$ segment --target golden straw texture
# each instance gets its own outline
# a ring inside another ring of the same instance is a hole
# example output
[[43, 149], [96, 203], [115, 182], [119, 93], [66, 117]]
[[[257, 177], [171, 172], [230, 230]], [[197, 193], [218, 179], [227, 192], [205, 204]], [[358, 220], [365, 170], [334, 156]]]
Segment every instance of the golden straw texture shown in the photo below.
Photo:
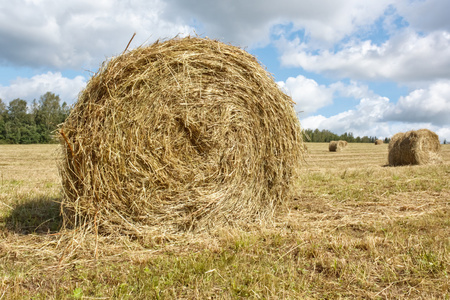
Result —
[[342, 150], [346, 147], [348, 143], [347, 141], [340, 140], [338, 141], [331, 141], [329, 144], [329, 151], [332, 152], [338, 152]]
[[227, 224], [233, 225], [273, 218], [274, 208], [290, 195], [292, 184], [303, 159], [304, 147], [300, 126], [290, 98], [280, 90], [269, 73], [249, 54], [242, 49], [213, 40], [194, 37], [170, 39], [133, 50], [106, 62], [99, 72], [91, 78], [67, 120], [60, 129], [62, 149], [64, 157], [60, 167], [65, 197], [63, 208], [65, 224], [72, 226], [87, 224], [100, 232], [115, 232], [143, 234], [150, 230], [173, 232], [207, 228], [211, 226]]
[[416, 131], [412, 130], [405, 133], [396, 133], [391, 139], [388, 147], [389, 151], [388, 157], [389, 161], [389, 165], [395, 166], [400, 165], [411, 165], [434, 164], [442, 162], [439, 154], [440, 146], [439, 138], [437, 134], [427, 129], [421, 129]]

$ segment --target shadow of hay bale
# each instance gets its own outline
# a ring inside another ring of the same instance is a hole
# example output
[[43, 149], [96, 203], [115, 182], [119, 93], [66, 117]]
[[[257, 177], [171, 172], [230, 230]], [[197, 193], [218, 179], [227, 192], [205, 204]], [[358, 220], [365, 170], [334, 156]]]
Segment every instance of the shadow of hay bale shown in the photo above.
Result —
[[19, 204], [13, 207], [12, 211], [0, 221], [0, 223], [4, 223], [6, 229], [20, 234], [33, 234], [31, 233], [44, 234], [53, 233], [59, 231], [62, 226], [62, 217], [60, 214], [61, 198], [38, 197], [40, 198], [36, 198], [26, 199]]
[[60, 167], [65, 195], [63, 204], [67, 213], [64, 217], [67, 224], [88, 223], [106, 233], [120, 232], [140, 235], [152, 228], [166, 233], [241, 223], [257, 222], [273, 218], [274, 210], [291, 192], [291, 186], [303, 159], [304, 148], [300, 125], [294, 110], [291, 98], [282, 92], [271, 76], [254, 57], [243, 50], [214, 40], [187, 37], [178, 38], [136, 49], [111, 60], [90, 80], [61, 130], [64, 159]]

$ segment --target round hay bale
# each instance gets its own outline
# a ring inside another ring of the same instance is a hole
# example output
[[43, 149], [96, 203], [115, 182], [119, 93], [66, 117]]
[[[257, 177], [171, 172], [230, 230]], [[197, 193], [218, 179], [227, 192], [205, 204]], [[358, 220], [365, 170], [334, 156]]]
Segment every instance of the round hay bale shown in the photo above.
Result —
[[329, 151], [332, 152], [338, 152], [344, 149], [347, 145], [348, 144], [347, 141], [340, 140], [338, 141], [331, 141], [329, 144]]
[[348, 144], [348, 142], [343, 140], [339, 140], [338, 142], [342, 149], [346, 147]]
[[209, 39], [187, 37], [169, 40], [133, 50], [106, 62], [98, 73], [91, 78], [66, 121], [61, 127], [61, 143], [64, 156], [60, 168], [65, 198], [62, 205], [66, 224], [76, 226], [81, 223], [92, 225], [101, 232], [141, 233], [147, 229], [168, 232], [207, 228], [212, 226], [260, 221], [272, 217], [276, 206], [290, 195], [292, 184], [303, 160], [304, 146], [299, 122], [294, 110], [291, 98], [282, 92], [269, 74], [254, 57], [239, 48]]
[[375, 142], [375, 145], [380, 145], [384, 144], [383, 140], [379, 139], [378, 138]]
[[440, 146], [439, 138], [437, 134], [427, 129], [421, 129], [416, 131], [412, 130], [405, 133], [396, 133], [391, 139], [388, 148], [389, 154], [388, 152], [389, 165], [393, 166], [404, 165], [413, 165], [432, 164], [441, 162], [441, 158], [439, 154]]
[[329, 151], [332, 152], [336, 152], [341, 151], [342, 147], [342, 144], [338, 144], [340, 143], [337, 141], [330, 141], [329, 146]]

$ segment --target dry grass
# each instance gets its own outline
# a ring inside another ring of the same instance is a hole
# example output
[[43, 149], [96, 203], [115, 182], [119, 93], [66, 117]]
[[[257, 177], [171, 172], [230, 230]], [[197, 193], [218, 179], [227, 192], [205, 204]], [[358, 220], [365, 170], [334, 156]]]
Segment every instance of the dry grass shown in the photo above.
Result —
[[98, 74], [92, 77], [65, 123], [61, 127], [64, 158], [61, 165], [64, 192], [65, 222], [74, 228], [82, 225], [103, 233], [124, 233], [139, 237], [151, 235], [172, 235], [191, 230], [200, 231], [225, 225], [242, 226], [252, 222], [261, 223], [272, 220], [274, 209], [291, 196], [293, 179], [302, 162], [303, 148], [300, 125], [293, 108], [292, 100], [280, 90], [269, 73], [261, 66], [255, 58], [243, 50], [214, 40], [188, 37], [159, 42], [147, 47], [139, 48], [108, 61]]
[[[442, 145], [442, 165], [388, 167], [388, 145], [350, 144], [346, 151], [335, 153], [328, 152], [327, 144], [309, 143], [306, 164], [296, 187], [297, 197], [288, 202], [289, 213], [277, 216], [274, 226], [252, 226], [242, 229], [217, 228], [214, 235], [193, 235], [183, 241], [148, 237], [134, 240], [126, 237], [118, 238], [90, 235], [91, 244], [77, 245], [77, 240], [70, 239], [74, 244], [69, 254], [59, 244], [69, 232], [60, 229], [61, 219], [58, 213], [58, 202], [61, 198], [54, 156], [55, 146], [0, 146], [0, 171], [3, 179], [0, 189], [0, 299], [147, 299], [158, 298], [203, 299], [213, 298], [226, 299], [246, 298], [259, 299], [327, 299], [344, 298], [367, 299], [447, 299], [450, 295], [450, 145]], [[93, 255], [97, 249], [98, 259]]]

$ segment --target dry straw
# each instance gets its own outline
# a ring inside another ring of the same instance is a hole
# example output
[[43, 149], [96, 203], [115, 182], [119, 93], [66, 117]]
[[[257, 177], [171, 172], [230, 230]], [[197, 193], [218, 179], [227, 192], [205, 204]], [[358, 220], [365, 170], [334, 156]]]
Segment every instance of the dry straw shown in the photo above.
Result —
[[273, 217], [274, 209], [291, 194], [293, 182], [303, 160], [304, 146], [299, 122], [296, 116], [291, 98], [281, 91], [271, 76], [254, 58], [242, 49], [209, 39], [187, 37], [174, 39], [129, 51], [105, 63], [99, 72], [91, 78], [67, 120], [60, 129], [64, 158], [60, 166], [65, 198], [62, 204], [66, 226], [86, 225], [99, 232], [112, 233], [146, 234], [150, 231], [167, 232], [180, 232], [217, 226], [267, 220]]
[[344, 149], [347, 145], [348, 144], [347, 141], [340, 140], [338, 141], [331, 141], [329, 144], [329, 151], [332, 152], [338, 152]]
[[343, 140], [339, 140], [338, 142], [342, 147], [343, 148], [347, 147], [348, 143], [348, 142]]
[[416, 131], [409, 131], [405, 133], [396, 133], [391, 139], [388, 147], [389, 151], [388, 157], [389, 161], [389, 165], [395, 166], [400, 165], [412, 165], [433, 164], [441, 162], [441, 158], [439, 154], [440, 148], [440, 142], [437, 134], [427, 129], [421, 129]]
[[375, 141], [375, 145], [380, 145], [384, 144], [383, 140], [378, 139]]
[[337, 152], [341, 150], [341, 148], [338, 142], [339, 141], [330, 141], [329, 146], [329, 151], [332, 152]]

